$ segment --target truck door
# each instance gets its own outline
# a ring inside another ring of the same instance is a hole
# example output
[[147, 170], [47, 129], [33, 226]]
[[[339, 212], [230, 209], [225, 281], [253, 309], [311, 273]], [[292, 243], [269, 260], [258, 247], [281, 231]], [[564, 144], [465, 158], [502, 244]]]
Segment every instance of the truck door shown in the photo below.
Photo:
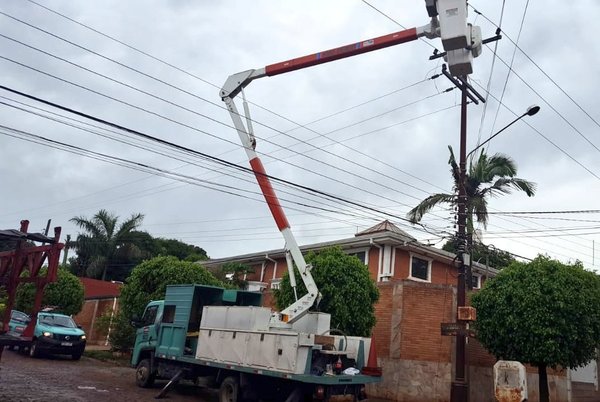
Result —
[[149, 305], [146, 309], [142, 318], [139, 328], [137, 329], [136, 338], [147, 344], [149, 346], [155, 342], [156, 342], [158, 333], [158, 327], [160, 322], [160, 318], [159, 305]]

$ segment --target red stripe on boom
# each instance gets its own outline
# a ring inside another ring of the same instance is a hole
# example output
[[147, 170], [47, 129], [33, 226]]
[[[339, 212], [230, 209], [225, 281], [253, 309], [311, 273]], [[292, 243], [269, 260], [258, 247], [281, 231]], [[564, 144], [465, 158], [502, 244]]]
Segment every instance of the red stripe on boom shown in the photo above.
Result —
[[313, 54], [266, 66], [265, 70], [267, 76], [271, 76], [316, 65], [372, 51], [418, 39], [416, 27], [409, 29], [367, 40], [336, 48]]
[[289, 228], [289, 223], [281, 206], [268, 177], [266, 174], [264, 167], [260, 159], [257, 157], [251, 160], [250, 159], [250, 164], [266, 201], [280, 231], [286, 228]]

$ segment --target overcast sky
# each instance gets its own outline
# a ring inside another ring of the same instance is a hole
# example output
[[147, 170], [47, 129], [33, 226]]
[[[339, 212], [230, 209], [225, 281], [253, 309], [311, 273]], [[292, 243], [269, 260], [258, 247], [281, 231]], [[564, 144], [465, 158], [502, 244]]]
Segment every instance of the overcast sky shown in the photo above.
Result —
[[[230, 74], [351, 43], [429, 23], [424, 1], [379, 0], [359, 1], [219, 1], [159, 0], [35, 1], [178, 68], [165, 64], [26, 0], [4, 0], [0, 6], [0, 84], [246, 167], [247, 159], [217, 91]], [[406, 225], [405, 213], [430, 193], [451, 191], [447, 145], [452, 145], [458, 155], [460, 95], [446, 78], [428, 79], [441, 72], [442, 59], [428, 60], [434, 48], [443, 49], [439, 39], [421, 40], [316, 67], [255, 81], [246, 89], [257, 139], [257, 149], [269, 174], [353, 201], [371, 210], [324, 198], [287, 186], [275, 184], [300, 244], [342, 239], [387, 218], [419, 239], [440, 246], [454, 230], [451, 211], [440, 207], [422, 221], [428, 231]], [[516, 123], [492, 141], [487, 151], [509, 154], [518, 164], [518, 176], [538, 183], [535, 198], [516, 193], [490, 200], [490, 222], [483, 235], [484, 242], [528, 258], [543, 253], [564, 261], [581, 260], [590, 270], [600, 267], [600, 213], [508, 215], [499, 212], [526, 211], [576, 211], [600, 209], [600, 116], [598, 104], [600, 54], [594, 25], [600, 18], [600, 2], [589, 0], [573, 2], [516, 0], [508, 2], [497, 1], [471, 0], [469, 19], [490, 38], [502, 19], [503, 40], [485, 47], [475, 62], [471, 82], [484, 96], [490, 90], [487, 104], [469, 105], [468, 148], [472, 149], [534, 104], [541, 105], [541, 112]], [[21, 219], [30, 219], [32, 232], [43, 229], [48, 219], [74, 237], [78, 231], [68, 220], [75, 216], [91, 217], [102, 207], [124, 218], [140, 211], [146, 216], [142, 228], [155, 236], [174, 238], [203, 247], [213, 259], [283, 247], [283, 242], [251, 175], [120, 131], [87, 126], [45, 111], [84, 121], [84, 119], [2, 90], [0, 101], [26, 110], [0, 104], [0, 125], [116, 158], [110, 163], [70, 152], [23, 140], [28, 135], [0, 127], [1, 229], [17, 228]], [[81, 131], [58, 120], [93, 131]]]

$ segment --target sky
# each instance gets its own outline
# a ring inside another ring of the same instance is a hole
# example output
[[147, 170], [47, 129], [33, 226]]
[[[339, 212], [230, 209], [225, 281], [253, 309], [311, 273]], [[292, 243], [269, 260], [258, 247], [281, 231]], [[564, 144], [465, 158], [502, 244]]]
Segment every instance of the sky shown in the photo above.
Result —
[[[145, 216], [142, 228], [154, 236], [178, 239], [204, 248], [212, 259], [279, 248], [285, 245], [250, 172], [214, 162], [214, 157], [247, 168], [248, 160], [218, 92], [229, 75], [429, 23], [424, 1], [360, 0], [331, 1], [145, 0], [116, 1], [4, 0], [0, 6], [0, 84], [180, 146], [176, 149], [72, 114], [5, 90], [0, 90], [0, 229], [18, 228], [20, 219], [30, 219], [30, 231], [42, 231], [48, 219], [74, 238], [80, 230], [68, 220], [76, 216], [90, 217], [103, 208], [125, 219], [138, 212]], [[440, 39], [424, 39], [286, 74], [255, 80], [245, 89], [259, 153], [268, 174], [320, 192], [308, 192], [290, 184], [273, 183], [300, 245], [345, 238], [387, 219], [426, 244], [441, 246], [455, 230], [453, 211], [448, 207], [435, 208], [417, 227], [406, 222], [406, 213], [429, 194], [452, 191], [448, 145], [459, 154], [460, 94], [441, 73], [443, 59], [428, 60], [434, 49], [443, 49]], [[600, 114], [597, 109], [600, 57], [593, 24], [600, 19], [600, 4], [596, 1], [470, 1], [468, 21], [480, 27], [486, 39], [501, 25], [503, 39], [483, 47], [469, 80], [488, 102], [468, 105], [468, 150], [473, 149], [535, 104], [541, 107], [539, 114], [521, 119], [485, 145], [486, 152], [508, 154], [518, 166], [518, 177], [537, 183], [535, 197], [516, 192], [489, 200], [489, 225], [481, 227], [483, 242], [529, 259], [543, 253], [565, 262], [581, 261], [587, 269], [600, 269]]]

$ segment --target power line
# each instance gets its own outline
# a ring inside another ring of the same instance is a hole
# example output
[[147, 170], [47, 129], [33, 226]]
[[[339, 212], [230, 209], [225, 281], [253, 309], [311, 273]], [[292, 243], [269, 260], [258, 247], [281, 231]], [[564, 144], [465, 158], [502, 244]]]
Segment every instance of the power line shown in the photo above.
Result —
[[[536, 128], [526, 121], [522, 119], [522, 122], [528, 126], [549, 143], [574, 162], [596, 178], [600, 180], [600, 176], [594, 172], [584, 165], [553, 141]], [[505, 107], [505, 109], [509, 111], [515, 116], [519, 116], [519, 115], [503, 103], [500, 102], [499, 99], [490, 93], [488, 94], [500, 104]], [[481, 85], [474, 81], [482, 90], [486, 90]], [[499, 56], [498, 59], [504, 62]], [[522, 80], [516, 73], [515, 74]]]
[[508, 215], [537, 214], [589, 214], [600, 213], [600, 210], [594, 209], [588, 210], [566, 210], [544, 211], [508, 211], [488, 212], [488, 214]]
[[[178, 68], [178, 67], [174, 66], [159, 59], [142, 51], [141, 52], [141, 53], [147, 55], [147, 56], [159, 61], [172, 67], [189, 75], [192, 75], [187, 72]], [[130, 45], [128, 45], [123, 42], [117, 40], [98, 31], [88, 27], [90, 29], [94, 30], [94, 31], [110, 38], [130, 48], [132, 48]], [[31, 2], [49, 10], [50, 11], [54, 12], [54, 11], [47, 8], [48, 7], [41, 6], [41, 5], [30, 0], [30, 2]], [[195, 77], [211, 85], [212, 85], [217, 88], [217, 86], [202, 79], [198, 77]], [[82, 24], [72, 19], [69, 19], [78, 24], [84, 26], [86, 25]], [[137, 49], [133, 48], [134, 50], [139, 51], [139, 49]], [[64, 17], [68, 19], [70, 18], [66, 17]], [[60, 16], [60, 13], [56, 13], [59, 14]], [[267, 110], [269, 109], [264, 109]]]
[[[7, 91], [36, 101], [85, 118], [141, 137], [142, 138], [185, 151], [203, 158], [209, 159], [225, 166], [233, 167], [238, 170], [255, 173], [251, 169], [196, 150], [167, 141], [118, 124], [82, 112], [20, 91], [1, 85], [0, 88]], [[360, 204], [332, 194], [327, 193], [310, 187], [295, 183], [281, 178], [266, 174], [265, 176], [275, 181], [308, 191], [335, 200], [351, 205], [369, 210], [385, 216], [390, 216], [401, 221], [410, 222], [409, 220], [403, 217]], [[419, 225], [423, 230], [427, 231], [427, 228], [423, 225]]]
[[[509, 68], [507, 74], [503, 87], [502, 92], [500, 98], [500, 102], [502, 102], [504, 98], [505, 93], [508, 83], [514, 62], [517, 48], [515, 43], [515, 48], [512, 55]], [[519, 42], [527, 12], [529, 4], [529, 0], [527, 0], [524, 10], [519, 29], [516, 42]], [[494, 134], [495, 128], [501, 105], [499, 104], [495, 115], [493, 123], [491, 128], [490, 137]], [[494, 63], [497, 57], [497, 52], [498, 42], [495, 42], [494, 55]], [[504, 0], [502, 9], [504, 10]], [[487, 147], [489, 150], [489, 143]], [[500, 27], [497, 28], [500, 29]], [[489, 93], [489, 87], [488, 90]]]
[[[504, 36], [511, 41], [520, 52], [559, 90], [582, 112], [597, 126], [600, 127], [600, 123], [586, 110], [570, 95], [550, 76], [521, 48], [511, 39], [509, 35], [503, 32]], [[471, 4], [467, 4], [479, 15], [480, 15], [485, 19], [492, 24], [496, 26], [496, 24], [486, 16], [478, 10], [474, 8]]]

